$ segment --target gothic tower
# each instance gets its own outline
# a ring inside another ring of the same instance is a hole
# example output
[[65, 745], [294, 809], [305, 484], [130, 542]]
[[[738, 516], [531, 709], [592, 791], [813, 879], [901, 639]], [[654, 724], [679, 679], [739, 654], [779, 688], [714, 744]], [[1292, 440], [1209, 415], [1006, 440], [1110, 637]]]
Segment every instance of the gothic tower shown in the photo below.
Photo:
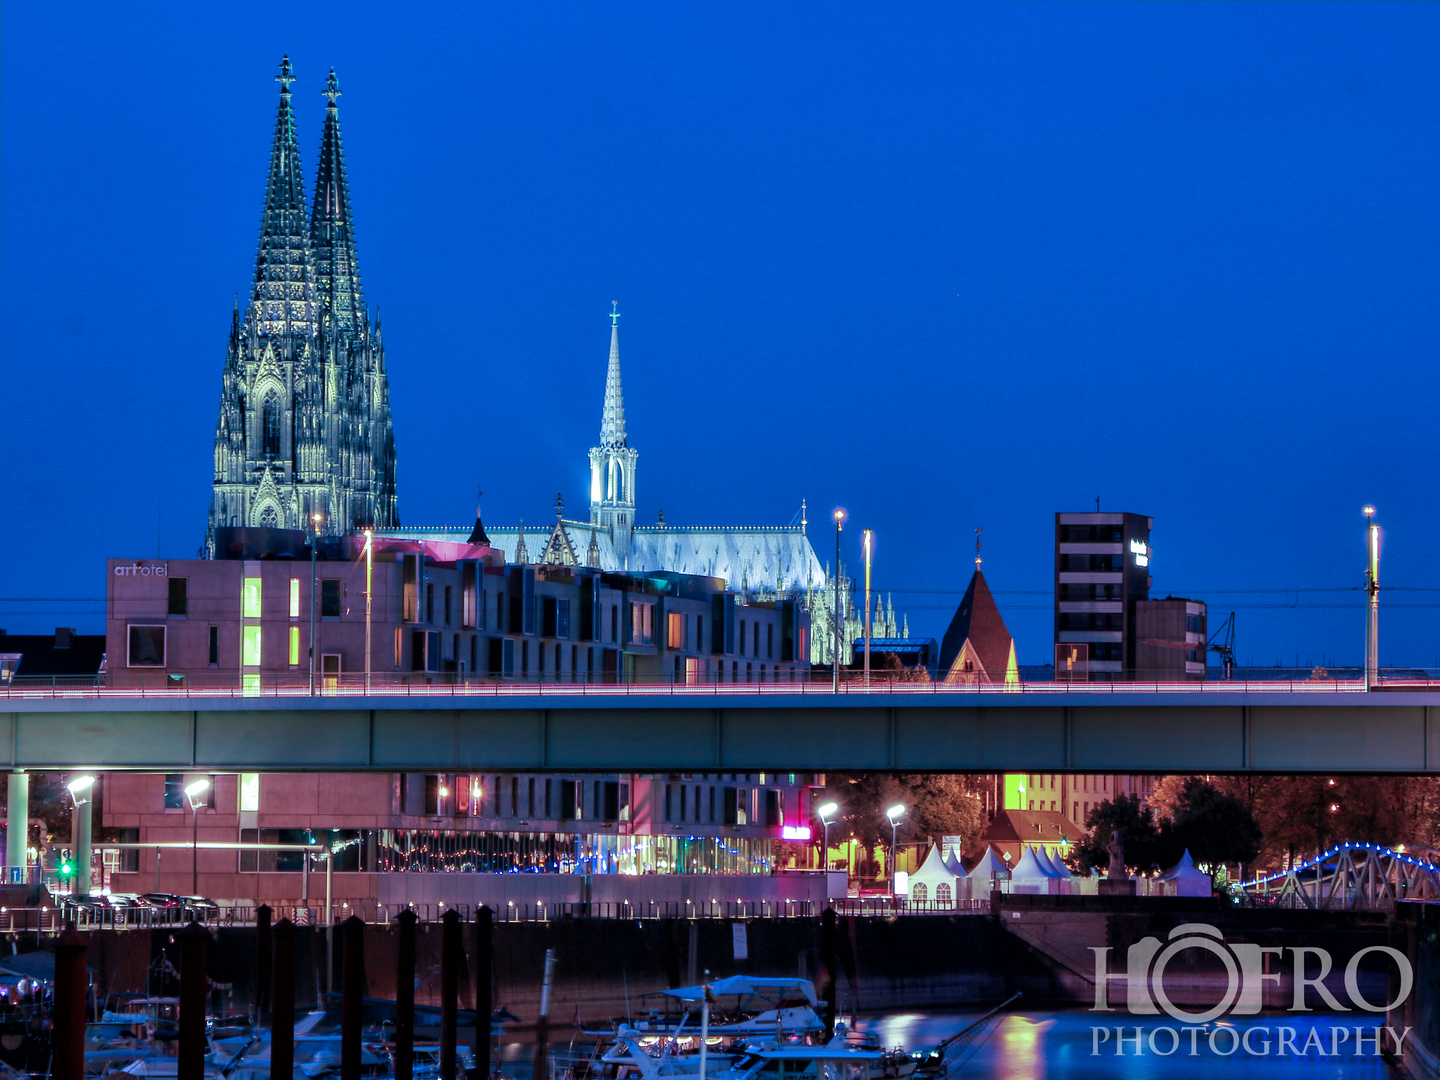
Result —
[[213, 557], [216, 527], [264, 526], [314, 530], [333, 536], [367, 526], [385, 528], [397, 526], [393, 442], [383, 345], [378, 320], [372, 326], [363, 303], [338, 117], [338, 87], [332, 70], [325, 93], [328, 103], [312, 209], [307, 216], [290, 84], [295, 79], [287, 57], [281, 60], [279, 109], [272, 149], [254, 281], [243, 319], [237, 303], [226, 356], [214, 455], [214, 486], [205, 548]]
[[612, 306], [612, 330], [599, 445], [589, 451], [591, 474], [591, 522], [609, 531], [617, 554], [623, 559], [629, 554], [634, 526], [635, 497], [634, 493], [635, 475], [638, 452], [627, 446], [618, 340], [618, 303]]

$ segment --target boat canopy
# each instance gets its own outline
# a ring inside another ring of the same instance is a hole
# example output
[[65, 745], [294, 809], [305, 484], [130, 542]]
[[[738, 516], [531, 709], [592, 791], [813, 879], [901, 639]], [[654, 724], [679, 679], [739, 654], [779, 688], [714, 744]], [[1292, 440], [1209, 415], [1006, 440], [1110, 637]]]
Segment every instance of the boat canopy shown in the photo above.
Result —
[[[708, 987], [712, 996], [757, 997], [770, 1001], [776, 1002], [802, 997], [812, 1006], [819, 1004], [811, 980], [796, 978], [764, 978], [736, 975], [709, 983]], [[661, 992], [666, 995], [688, 1001], [701, 1001], [706, 988], [705, 984], [671, 989]]]

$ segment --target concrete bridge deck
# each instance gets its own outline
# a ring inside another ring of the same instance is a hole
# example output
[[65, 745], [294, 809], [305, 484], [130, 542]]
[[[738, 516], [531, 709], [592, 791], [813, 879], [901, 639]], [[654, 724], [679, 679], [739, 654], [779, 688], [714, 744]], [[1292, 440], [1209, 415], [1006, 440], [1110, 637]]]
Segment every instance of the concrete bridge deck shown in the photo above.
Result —
[[1215, 689], [1115, 690], [1039, 694], [993, 691], [817, 694], [737, 688], [681, 687], [682, 693], [527, 693], [523, 687], [482, 695], [294, 697], [7, 697], [0, 700], [0, 768], [44, 770], [92, 769], [254, 771], [607, 771], [665, 772], [800, 771], [1309, 772], [1416, 773], [1440, 771], [1440, 691], [1344, 692]]

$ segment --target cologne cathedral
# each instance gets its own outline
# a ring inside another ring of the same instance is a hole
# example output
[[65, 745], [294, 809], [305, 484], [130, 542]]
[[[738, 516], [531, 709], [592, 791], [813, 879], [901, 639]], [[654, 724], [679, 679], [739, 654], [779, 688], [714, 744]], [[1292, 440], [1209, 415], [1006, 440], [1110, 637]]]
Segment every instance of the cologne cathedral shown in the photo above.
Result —
[[338, 115], [338, 86], [332, 70], [324, 94], [327, 106], [312, 200], [307, 213], [290, 84], [295, 80], [287, 56], [281, 64], [279, 108], [272, 148], [253, 284], [243, 314], [237, 302], [230, 332], [215, 440], [213, 496], [206, 539], [207, 554], [214, 557], [215, 529], [227, 526], [268, 526], [338, 535], [364, 528], [388, 529], [397, 526], [394, 447], [383, 346], [378, 318], [372, 324], [363, 300]]

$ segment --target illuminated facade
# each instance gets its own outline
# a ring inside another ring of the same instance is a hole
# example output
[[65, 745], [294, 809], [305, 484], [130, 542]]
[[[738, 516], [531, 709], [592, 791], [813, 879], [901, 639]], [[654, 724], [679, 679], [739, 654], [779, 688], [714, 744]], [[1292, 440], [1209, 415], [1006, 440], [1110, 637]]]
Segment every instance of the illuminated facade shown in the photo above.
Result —
[[[617, 311], [612, 313], [599, 442], [589, 452], [589, 516], [585, 521], [563, 517], [564, 498], [556, 498], [554, 524], [541, 528], [485, 527], [489, 540], [516, 562], [638, 573], [663, 572], [723, 578], [730, 589], [749, 601], [799, 600], [810, 615], [809, 662], [830, 665], [834, 657], [835, 581], [831, 567], [821, 562], [807, 534], [808, 522], [803, 502], [797, 522], [781, 526], [702, 527], [669, 525], [660, 513], [654, 525], [639, 525], [636, 518], [636, 479], [638, 451], [629, 444], [625, 422]], [[856, 611], [853, 583], [841, 567], [839, 572], [840, 657], [848, 663], [852, 643], [863, 637], [863, 611]], [[909, 638], [908, 619], [896, 616], [890, 599], [877, 596], [872, 625], [872, 637]], [[425, 541], [460, 542], [471, 534], [471, 526], [387, 528], [387, 535]]]
[[1134, 676], [1137, 666], [1135, 620], [1137, 603], [1148, 599], [1151, 584], [1149, 539], [1154, 519], [1132, 513], [1056, 513], [1055, 576], [1055, 677], [1080, 681], [1113, 680]]
[[397, 525], [394, 448], [384, 351], [379, 323], [370, 321], [363, 298], [338, 116], [338, 87], [332, 71], [326, 89], [327, 109], [312, 204], [307, 214], [290, 85], [294, 77], [287, 57], [278, 76], [281, 88], [253, 283], [243, 314], [237, 303], [229, 337], [214, 447], [213, 493], [205, 547], [213, 558], [216, 529], [224, 527], [313, 528], [318, 513], [322, 535], [338, 535], [366, 526], [385, 528]]

